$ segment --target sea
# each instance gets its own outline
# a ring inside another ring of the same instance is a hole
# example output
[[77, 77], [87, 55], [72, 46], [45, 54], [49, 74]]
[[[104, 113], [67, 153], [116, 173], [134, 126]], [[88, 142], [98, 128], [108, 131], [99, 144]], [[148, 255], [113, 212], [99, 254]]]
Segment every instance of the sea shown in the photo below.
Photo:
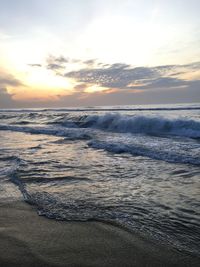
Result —
[[22, 200], [35, 206], [39, 215], [57, 220], [72, 221], [81, 221], [96, 220], [116, 224], [130, 231], [160, 243], [165, 244], [190, 254], [200, 256], [199, 246], [200, 240], [200, 103], [190, 104], [123, 106], [109, 106], [74, 108], [40, 109], [0, 109], [0, 202]]

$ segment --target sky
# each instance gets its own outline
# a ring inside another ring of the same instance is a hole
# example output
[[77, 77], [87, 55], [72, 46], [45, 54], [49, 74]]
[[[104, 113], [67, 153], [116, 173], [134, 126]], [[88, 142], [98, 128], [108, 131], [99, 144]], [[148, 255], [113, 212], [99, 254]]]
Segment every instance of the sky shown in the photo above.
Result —
[[0, 0], [0, 108], [68, 107], [77, 106], [117, 105], [200, 102], [200, 0], [75, 0]]

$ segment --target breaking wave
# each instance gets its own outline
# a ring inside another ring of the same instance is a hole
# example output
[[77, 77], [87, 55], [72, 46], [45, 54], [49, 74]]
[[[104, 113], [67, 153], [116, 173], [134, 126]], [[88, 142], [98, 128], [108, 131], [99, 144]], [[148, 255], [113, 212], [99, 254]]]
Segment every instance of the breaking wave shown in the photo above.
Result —
[[186, 137], [193, 138], [200, 138], [200, 121], [184, 118], [167, 118], [159, 116], [130, 115], [124, 115], [117, 113], [108, 113], [101, 115], [87, 115], [71, 117], [66, 114], [56, 119], [50, 120], [45, 123], [45, 126], [36, 126], [5, 124], [0, 124], [0, 130], [8, 130], [13, 131], [26, 132], [36, 134], [42, 134], [64, 136], [68, 136], [77, 138], [82, 138], [85, 134], [83, 128], [91, 128], [106, 131], [121, 133], [143, 134], [160, 136], [158, 135], [169, 135]]
[[157, 160], [161, 160], [172, 163], [182, 163], [187, 164], [200, 165], [200, 161], [199, 154], [192, 153], [186, 155], [183, 150], [183, 152], [177, 151], [176, 147], [174, 147], [174, 150], [169, 150], [165, 148], [160, 147], [160, 149], [153, 147], [136, 144], [127, 144], [118, 142], [93, 140], [89, 142], [88, 141], [88, 146], [97, 149], [102, 149], [107, 151], [110, 152], [118, 154], [123, 153], [128, 153], [134, 156], [138, 156], [147, 157]]
[[98, 115], [88, 116], [83, 118], [79, 122], [79, 126], [84, 127], [91, 127], [115, 132], [126, 133], [141, 133], [153, 135], [165, 134], [182, 136], [187, 137], [196, 138], [200, 138], [200, 121], [196, 121], [187, 119], [169, 119], [162, 117], [133, 116], [116, 114], [111, 114], [109, 113], [104, 115]]

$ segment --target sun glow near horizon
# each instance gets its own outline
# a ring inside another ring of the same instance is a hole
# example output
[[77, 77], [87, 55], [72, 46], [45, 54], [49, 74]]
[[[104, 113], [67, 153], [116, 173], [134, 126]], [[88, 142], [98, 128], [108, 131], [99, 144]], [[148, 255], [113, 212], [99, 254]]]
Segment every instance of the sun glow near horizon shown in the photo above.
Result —
[[59, 95], [71, 95], [75, 89], [73, 89], [75, 82], [71, 79], [66, 79], [63, 77], [56, 75], [49, 70], [41, 69], [37, 70], [37, 69], [29, 71], [27, 67], [27, 72], [22, 72], [12, 71], [20, 81], [24, 81], [22, 85], [17, 87], [10, 85], [6, 86], [9, 93], [13, 94], [13, 99], [18, 100], [24, 101], [26, 100], [31, 101], [31, 99], [35, 101], [36, 100], [48, 101], [49, 100], [57, 100]]

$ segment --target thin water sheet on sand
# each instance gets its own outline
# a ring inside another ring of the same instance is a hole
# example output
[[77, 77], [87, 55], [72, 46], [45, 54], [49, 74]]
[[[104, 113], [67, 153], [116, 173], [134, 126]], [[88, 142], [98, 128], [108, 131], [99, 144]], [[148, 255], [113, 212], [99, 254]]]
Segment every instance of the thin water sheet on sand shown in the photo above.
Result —
[[118, 227], [100, 222], [66, 222], [51, 220], [44, 217], [38, 216], [34, 208], [22, 202], [18, 202], [0, 203], [0, 266], [5, 267], [20, 267], [27, 266], [31, 267], [70, 266], [142, 266], [199, 266], [200, 260], [178, 252], [165, 247], [156, 245], [151, 242], [130, 233]]

